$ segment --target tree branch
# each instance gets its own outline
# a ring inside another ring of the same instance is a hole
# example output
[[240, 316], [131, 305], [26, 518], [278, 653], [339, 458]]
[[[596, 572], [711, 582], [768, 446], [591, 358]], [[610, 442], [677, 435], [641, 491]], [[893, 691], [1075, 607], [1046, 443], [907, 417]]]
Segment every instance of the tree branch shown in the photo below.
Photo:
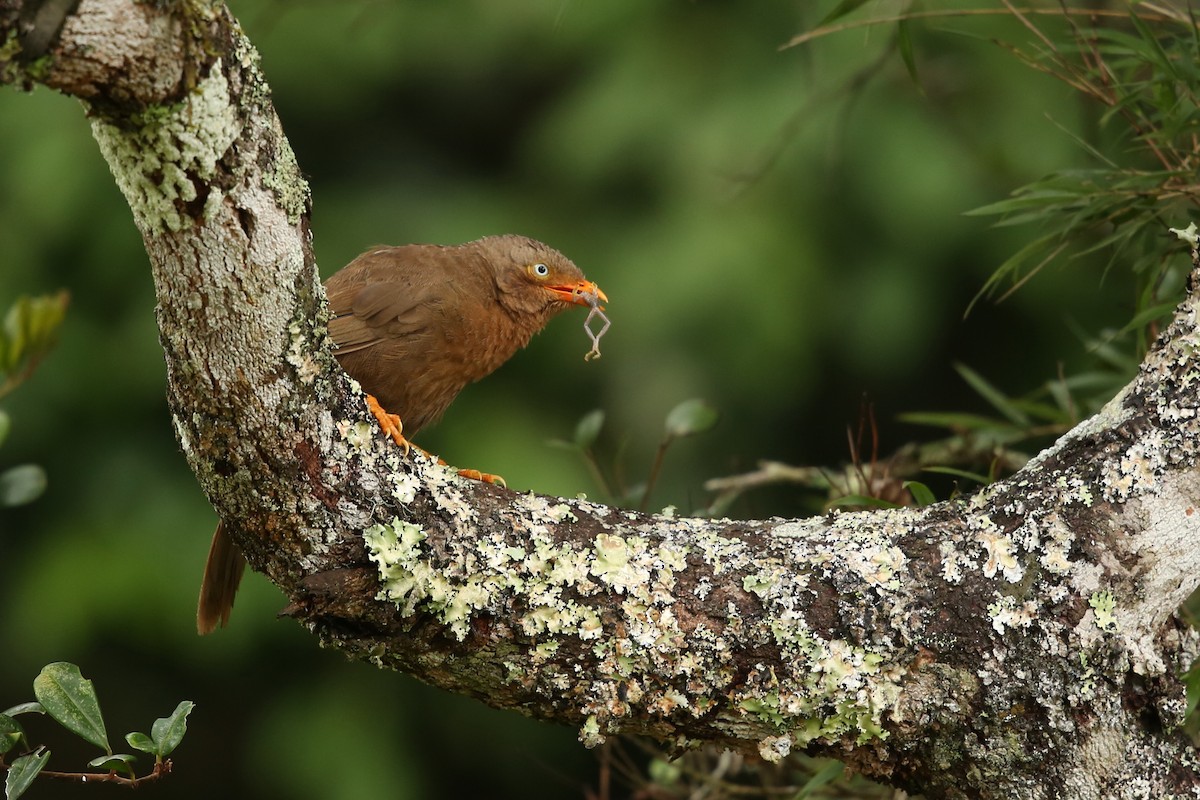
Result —
[[678, 519], [505, 490], [465, 480], [417, 455], [409, 460], [371, 424], [360, 391], [333, 360], [307, 226], [309, 194], [276, 117], [252, 47], [224, 6], [202, 0], [147, 5], [124, 0], [83, 0], [58, 23], [29, 3], [0, 0], [0, 80], [44, 84], [83, 99], [102, 153], [129, 203], [152, 264], [174, 424], [188, 463], [255, 569], [264, 572], [292, 598], [288, 613], [347, 654], [525, 714], [578, 726], [586, 745], [618, 732], [644, 733], [678, 746], [713, 741], [775, 761], [797, 748], [835, 755], [871, 776], [936, 797], [1075, 797], [1164, 796], [1200, 787], [1196, 760], [1180, 727], [1186, 705], [1179, 675], [1196, 658], [1197, 638], [1174, 614], [1200, 580], [1197, 498], [1197, 298], [1193, 290], [1131, 384], [1097, 416], [1083, 423], [1012, 478], [968, 498], [924, 508], [757, 521]]

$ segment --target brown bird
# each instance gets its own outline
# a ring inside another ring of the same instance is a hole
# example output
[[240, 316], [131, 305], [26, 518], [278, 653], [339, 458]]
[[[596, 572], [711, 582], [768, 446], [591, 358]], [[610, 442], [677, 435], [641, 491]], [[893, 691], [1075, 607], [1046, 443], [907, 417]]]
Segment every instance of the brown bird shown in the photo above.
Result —
[[[340, 365], [368, 392], [368, 403], [386, 431], [407, 448], [406, 438], [437, 421], [463, 388], [494, 371], [520, 349], [555, 316], [573, 305], [590, 305], [594, 313], [605, 296], [568, 258], [546, 245], [526, 237], [509, 235], [488, 237], [458, 246], [414, 245], [375, 248], [361, 255], [325, 282], [331, 313], [329, 330]], [[197, 612], [197, 629], [203, 635], [227, 623], [246, 562], [240, 550], [218, 524], [206, 565]], [[464, 469], [464, 476], [486, 479], [495, 477]]]

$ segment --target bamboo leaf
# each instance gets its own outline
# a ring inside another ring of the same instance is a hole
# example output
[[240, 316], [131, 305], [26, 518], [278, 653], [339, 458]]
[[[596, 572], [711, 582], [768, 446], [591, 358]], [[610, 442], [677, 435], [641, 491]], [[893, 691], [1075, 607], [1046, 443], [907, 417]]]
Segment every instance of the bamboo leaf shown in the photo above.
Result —
[[1030, 424], [1029, 418], [1016, 404], [979, 374], [964, 364], [956, 363], [955, 368], [963, 379], [982, 397], [1006, 418], [1015, 424], [1024, 427]]

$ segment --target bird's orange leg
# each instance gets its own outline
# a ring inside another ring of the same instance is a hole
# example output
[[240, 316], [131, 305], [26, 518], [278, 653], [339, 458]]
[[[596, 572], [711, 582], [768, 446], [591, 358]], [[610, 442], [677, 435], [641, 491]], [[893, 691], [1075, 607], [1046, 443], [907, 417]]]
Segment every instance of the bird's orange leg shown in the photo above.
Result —
[[[413, 444], [403, 436], [403, 426], [400, 417], [385, 410], [373, 395], [366, 394], [368, 409], [378, 422], [382, 430], [392, 438], [394, 442], [403, 448], [407, 457], [411, 449], [415, 449], [439, 464], [444, 466], [448, 464], [444, 460]], [[472, 469], [459, 469], [458, 474], [463, 477], [505, 487], [506, 483], [501, 476], [482, 472]]]
[[463, 477], [496, 485], [507, 488], [507, 484], [501, 476], [489, 473], [485, 473], [472, 469], [459, 469], [458, 474]]
[[395, 443], [402, 447], [407, 455], [412, 446], [410, 442], [403, 436], [403, 425], [399, 416], [388, 412], [380, 405], [375, 397], [368, 393], [366, 397], [368, 409], [378, 422], [383, 431], [391, 437]]

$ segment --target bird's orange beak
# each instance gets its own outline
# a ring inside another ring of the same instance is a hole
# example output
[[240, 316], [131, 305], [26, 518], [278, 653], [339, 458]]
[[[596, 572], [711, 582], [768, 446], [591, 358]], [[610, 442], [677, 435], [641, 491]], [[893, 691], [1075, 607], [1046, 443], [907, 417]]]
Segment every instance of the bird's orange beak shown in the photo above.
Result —
[[[572, 285], [546, 286], [545, 288], [564, 302], [585, 306], [592, 305], [589, 295], [607, 303], [608, 299], [602, 290], [593, 282], [586, 280], [582, 280]], [[603, 310], [603, 306], [599, 307]]]

